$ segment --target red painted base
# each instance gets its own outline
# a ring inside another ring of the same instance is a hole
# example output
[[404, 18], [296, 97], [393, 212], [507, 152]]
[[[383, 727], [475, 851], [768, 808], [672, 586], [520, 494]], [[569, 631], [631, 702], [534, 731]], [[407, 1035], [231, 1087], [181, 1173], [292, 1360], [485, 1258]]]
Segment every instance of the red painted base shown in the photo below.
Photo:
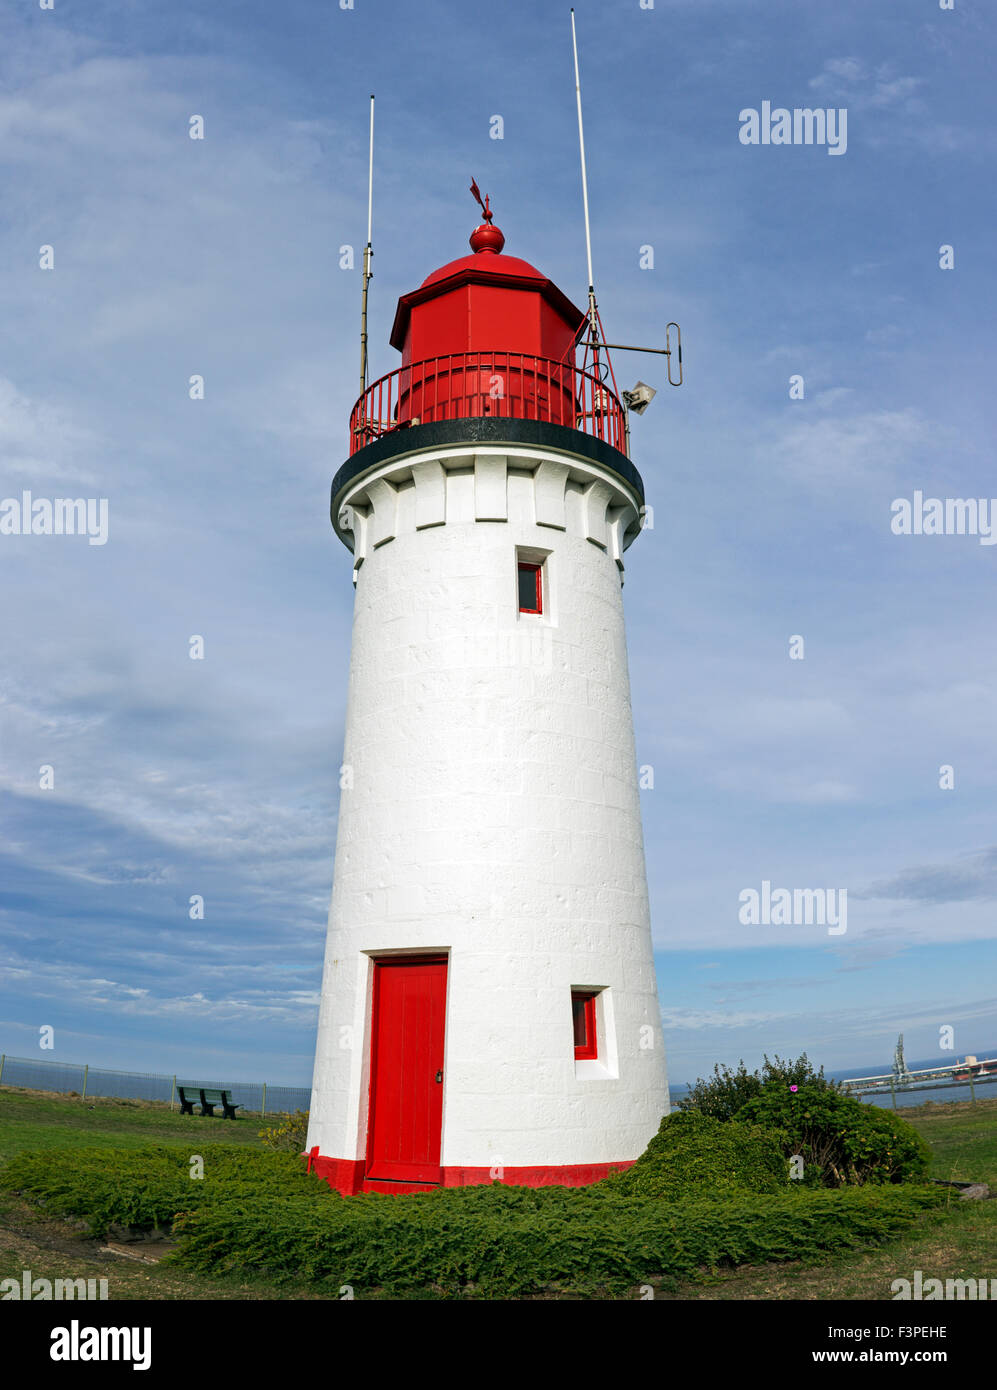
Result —
[[[307, 1156], [309, 1168], [328, 1182], [329, 1186], [346, 1197], [364, 1191], [390, 1192], [398, 1194], [433, 1191], [437, 1185], [417, 1183], [388, 1182], [364, 1177], [364, 1160], [349, 1160], [326, 1157], [313, 1150]], [[535, 1187], [552, 1185], [581, 1186], [601, 1180], [612, 1172], [630, 1167], [635, 1160], [621, 1160], [614, 1163], [517, 1167], [505, 1167], [501, 1179], [505, 1184]], [[488, 1167], [444, 1167], [441, 1187], [455, 1187], [486, 1184], [494, 1180]]]

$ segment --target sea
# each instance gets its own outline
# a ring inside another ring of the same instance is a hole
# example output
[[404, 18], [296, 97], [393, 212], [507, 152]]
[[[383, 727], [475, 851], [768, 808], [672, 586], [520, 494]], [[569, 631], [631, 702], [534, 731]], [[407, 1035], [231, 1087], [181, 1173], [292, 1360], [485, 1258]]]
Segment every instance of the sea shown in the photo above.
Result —
[[[968, 1083], [922, 1084], [908, 1090], [896, 1089], [895, 1102], [897, 1109], [920, 1105], [928, 1101], [943, 1103], [958, 1101], [970, 1102], [974, 1094], [977, 1099], [997, 1098], [997, 1075], [984, 1080], [974, 1079], [972, 1093]], [[892, 1057], [888, 1063], [880, 1062], [849, 1070], [824, 1070], [828, 1078], [842, 1081], [891, 1072]], [[918, 1060], [907, 1060], [908, 1069], [912, 1071], [949, 1066], [956, 1062], [965, 1060], [965, 1054], [948, 1055]], [[868, 1103], [892, 1108], [895, 1101], [888, 1088], [883, 1092], [858, 1097]], [[690, 1089], [689, 1083], [672, 1083], [670, 1087], [671, 1102], [673, 1109]], [[988, 1049], [975, 1054], [980, 1062], [997, 1058], [997, 1049]]]

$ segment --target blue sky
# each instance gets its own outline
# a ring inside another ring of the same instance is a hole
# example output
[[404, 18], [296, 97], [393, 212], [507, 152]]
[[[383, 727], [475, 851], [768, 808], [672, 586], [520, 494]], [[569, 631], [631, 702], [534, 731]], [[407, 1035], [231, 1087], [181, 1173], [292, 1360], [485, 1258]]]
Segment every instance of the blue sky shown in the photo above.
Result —
[[[309, 1082], [335, 836], [352, 600], [349, 559], [328, 526], [328, 483], [344, 457], [358, 374], [359, 272], [339, 269], [339, 246], [365, 240], [367, 95], [378, 94], [371, 374], [396, 365], [387, 339], [397, 297], [464, 250], [476, 220], [470, 178], [489, 193], [510, 254], [528, 258], [583, 304], [585, 268], [568, 6], [559, 4], [356, 3], [56, 3], [52, 11], [8, 6], [0, 65], [0, 293], [0, 497], [107, 497], [110, 539], [0, 535], [3, 611], [0, 1051], [142, 1069]], [[668, 318], [682, 323], [687, 384], [670, 391], [654, 358], [617, 357], [621, 385], [641, 377], [662, 389], [632, 435], [655, 521], [629, 552], [625, 597], [639, 763], [654, 767], [654, 788], [642, 794], [662, 1011], [673, 1079], [684, 1082], [722, 1062], [806, 1052], [832, 1069], [888, 1062], [901, 1029], [909, 1057], [933, 1056], [947, 1024], [960, 1054], [997, 1048], [994, 549], [970, 535], [894, 536], [889, 523], [895, 497], [992, 497], [995, 99], [990, 69], [997, 19], [984, 3], [757, 0], [579, 0], [578, 20], [597, 294], [611, 339], [658, 345]], [[848, 889], [848, 932], [740, 924], [739, 892], [772, 885]], [[738, 113], [762, 105], [848, 109], [848, 148], [742, 145]], [[41, 1026], [55, 1027], [56, 1050], [38, 1053]], [[204, 922], [187, 918], [191, 894], [205, 897]], [[188, 659], [190, 635], [205, 637], [205, 660]], [[788, 659], [791, 635], [805, 637], [805, 660]], [[204, 116], [205, 140], [187, 138], [192, 114]], [[940, 245], [954, 246], [955, 269], [939, 269]], [[193, 373], [204, 375], [205, 399], [188, 399]], [[55, 269], [39, 269], [40, 246], [54, 246]], [[789, 400], [791, 375], [804, 376], [804, 399]], [[940, 765], [953, 765], [955, 788], [939, 788]]]

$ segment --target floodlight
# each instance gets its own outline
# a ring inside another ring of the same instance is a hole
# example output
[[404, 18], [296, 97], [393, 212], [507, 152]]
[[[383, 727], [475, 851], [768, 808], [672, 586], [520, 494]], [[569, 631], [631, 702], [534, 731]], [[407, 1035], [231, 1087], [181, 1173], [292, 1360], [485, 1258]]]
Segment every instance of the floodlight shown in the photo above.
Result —
[[656, 394], [656, 389], [639, 380], [633, 389], [622, 393], [623, 399], [629, 409], [638, 414], [642, 414]]

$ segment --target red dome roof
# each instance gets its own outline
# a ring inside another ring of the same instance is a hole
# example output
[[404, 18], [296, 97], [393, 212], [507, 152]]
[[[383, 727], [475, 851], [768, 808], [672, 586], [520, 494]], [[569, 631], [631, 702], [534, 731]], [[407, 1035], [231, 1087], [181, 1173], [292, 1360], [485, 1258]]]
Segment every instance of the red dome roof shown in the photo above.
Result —
[[421, 289], [467, 270], [479, 271], [487, 270], [488, 274], [502, 274], [532, 279], [542, 282], [547, 280], [546, 276], [525, 260], [499, 253], [478, 252], [456, 259], [433, 272], [419, 285]]
[[[476, 249], [471, 254], [455, 259], [431, 273], [416, 290], [400, 297], [390, 338], [391, 344], [400, 351], [411, 352], [411, 344], [406, 348], [412, 312], [435, 300], [442, 301], [466, 289], [472, 290], [476, 286], [498, 286], [504, 289], [538, 295], [561, 324], [566, 325], [570, 336], [575, 335], [585, 320], [585, 315], [537, 268], [523, 259], [502, 254], [505, 239], [499, 229], [485, 225], [472, 232], [471, 243]], [[448, 346], [445, 351], [453, 352], [470, 350], [470, 344], [462, 340], [460, 346]], [[443, 336], [450, 342], [454, 325], [448, 324]], [[499, 345], [504, 349], [512, 348], [512, 341], [504, 341]], [[538, 352], [539, 346], [522, 350]], [[425, 355], [437, 355], [443, 347]], [[478, 315], [478, 330], [484, 320]], [[509, 326], [505, 322], [501, 337]], [[458, 330], [466, 335], [466, 327]]]

